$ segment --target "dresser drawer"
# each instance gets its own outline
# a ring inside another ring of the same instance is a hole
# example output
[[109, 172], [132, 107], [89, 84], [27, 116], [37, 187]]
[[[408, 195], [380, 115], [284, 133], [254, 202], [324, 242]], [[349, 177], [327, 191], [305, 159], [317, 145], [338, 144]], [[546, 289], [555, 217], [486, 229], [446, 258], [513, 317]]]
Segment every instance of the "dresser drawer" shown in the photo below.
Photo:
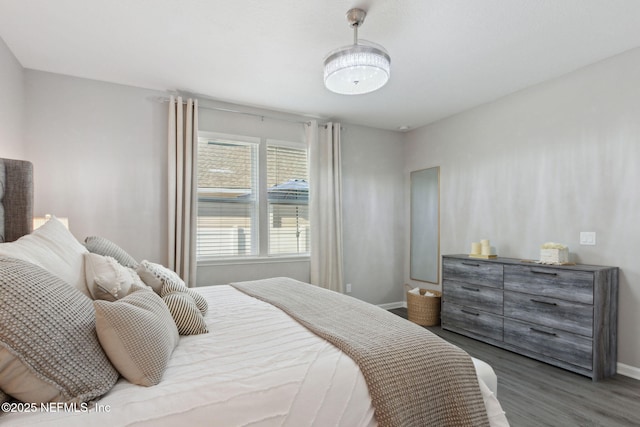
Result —
[[472, 259], [467, 260], [443, 258], [443, 277], [455, 281], [475, 285], [502, 288], [503, 278], [503, 265], [495, 263], [476, 261]]
[[446, 279], [443, 283], [443, 301], [484, 311], [499, 314], [503, 314], [503, 290], [483, 286], [457, 282]]
[[591, 339], [593, 328], [593, 306], [585, 304], [578, 303], [528, 294], [504, 291], [504, 313], [505, 317], [513, 318], [585, 336]]
[[534, 266], [504, 265], [504, 289], [509, 290], [588, 304], [593, 304], [593, 282], [594, 278], [592, 272], [571, 270]]
[[590, 370], [592, 369], [592, 340], [581, 336], [558, 330], [528, 323], [509, 319], [504, 319], [504, 342], [516, 346], [520, 348], [565, 362]]
[[500, 341], [503, 339], [503, 321], [502, 317], [494, 315], [470, 308], [461, 306], [454, 304], [443, 302], [442, 307], [441, 319], [443, 326], [450, 326], [466, 330], [470, 332]]

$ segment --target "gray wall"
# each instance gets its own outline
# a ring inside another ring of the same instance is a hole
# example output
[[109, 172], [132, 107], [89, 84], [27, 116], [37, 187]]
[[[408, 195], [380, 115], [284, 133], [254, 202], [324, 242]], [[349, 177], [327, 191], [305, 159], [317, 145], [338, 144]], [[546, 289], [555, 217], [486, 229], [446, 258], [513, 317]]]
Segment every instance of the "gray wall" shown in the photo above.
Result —
[[25, 159], [25, 153], [23, 144], [24, 102], [24, 75], [23, 68], [0, 37], [0, 157], [19, 159]]
[[346, 283], [352, 283], [352, 296], [374, 304], [382, 304], [404, 301], [403, 280], [403, 268], [405, 256], [404, 240], [405, 228], [404, 216], [403, 145], [404, 134], [345, 124], [342, 134], [343, 222], [344, 275]]
[[26, 157], [34, 163], [35, 187], [35, 199], [34, 214], [40, 216], [47, 213], [69, 218], [71, 232], [80, 240], [90, 235], [101, 235], [118, 243], [136, 258], [167, 263], [167, 196], [167, 105], [155, 101], [156, 92], [125, 86], [36, 71], [27, 70], [25, 74], [25, 92], [26, 106], [25, 137]]
[[[619, 329], [619, 362], [640, 372], [640, 337], [638, 330], [640, 319], [640, 265], [636, 248], [640, 242], [640, 184], [640, 48], [626, 53], [409, 133], [405, 145], [405, 180], [407, 190], [410, 171], [433, 166], [441, 166], [441, 250], [443, 254], [468, 253], [471, 242], [489, 238], [501, 256], [538, 260], [540, 245], [548, 241], [560, 242], [568, 245], [572, 262], [620, 266]], [[597, 231], [597, 246], [579, 246], [579, 231]], [[409, 265], [405, 262], [405, 277], [408, 281]]]

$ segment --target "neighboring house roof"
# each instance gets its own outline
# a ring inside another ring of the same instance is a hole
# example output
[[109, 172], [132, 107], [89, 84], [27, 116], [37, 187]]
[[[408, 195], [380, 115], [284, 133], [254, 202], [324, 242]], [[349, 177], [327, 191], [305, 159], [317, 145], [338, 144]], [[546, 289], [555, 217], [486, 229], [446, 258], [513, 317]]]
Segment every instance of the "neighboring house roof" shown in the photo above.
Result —
[[[238, 144], [233, 142], [200, 140], [198, 147], [198, 188], [199, 194], [211, 197], [240, 197], [251, 193], [251, 189], [253, 185], [251, 172], [254, 161], [253, 147], [249, 145]], [[267, 185], [269, 189], [270, 198], [304, 201], [308, 200], [308, 169], [306, 163], [306, 151], [302, 149], [269, 145], [267, 149]]]

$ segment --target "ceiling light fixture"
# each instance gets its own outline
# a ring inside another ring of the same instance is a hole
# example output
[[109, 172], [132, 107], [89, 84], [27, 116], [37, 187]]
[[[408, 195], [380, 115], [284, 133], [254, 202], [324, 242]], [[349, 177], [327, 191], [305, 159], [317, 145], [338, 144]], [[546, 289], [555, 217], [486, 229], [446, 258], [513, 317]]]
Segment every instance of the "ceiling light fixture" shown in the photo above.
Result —
[[332, 92], [349, 95], [364, 94], [377, 90], [386, 84], [390, 76], [390, 57], [383, 47], [365, 40], [358, 41], [358, 29], [363, 23], [367, 13], [361, 9], [354, 8], [349, 10], [346, 15], [347, 20], [354, 31], [354, 45], [345, 46], [331, 52], [324, 58], [324, 78], [325, 86]]

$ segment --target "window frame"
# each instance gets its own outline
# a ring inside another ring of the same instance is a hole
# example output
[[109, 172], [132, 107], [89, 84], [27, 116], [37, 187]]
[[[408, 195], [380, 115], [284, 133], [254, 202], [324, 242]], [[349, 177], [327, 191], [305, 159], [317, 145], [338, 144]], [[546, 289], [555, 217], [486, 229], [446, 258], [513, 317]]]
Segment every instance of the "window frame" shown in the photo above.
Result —
[[[307, 154], [307, 168], [309, 168], [309, 152], [307, 144], [303, 141], [298, 142], [282, 140], [273, 138], [221, 133], [208, 131], [199, 131], [198, 138], [211, 139], [222, 139], [245, 144], [257, 144], [257, 157], [255, 178], [257, 179], [257, 214], [254, 222], [258, 229], [252, 236], [252, 246], [256, 245], [257, 253], [244, 256], [215, 256], [196, 259], [197, 265], [228, 265], [254, 263], [286, 262], [310, 259], [310, 252], [303, 253], [269, 254], [269, 209], [267, 175], [267, 146], [272, 145], [305, 150]], [[199, 214], [200, 197], [198, 195], [196, 209]]]

